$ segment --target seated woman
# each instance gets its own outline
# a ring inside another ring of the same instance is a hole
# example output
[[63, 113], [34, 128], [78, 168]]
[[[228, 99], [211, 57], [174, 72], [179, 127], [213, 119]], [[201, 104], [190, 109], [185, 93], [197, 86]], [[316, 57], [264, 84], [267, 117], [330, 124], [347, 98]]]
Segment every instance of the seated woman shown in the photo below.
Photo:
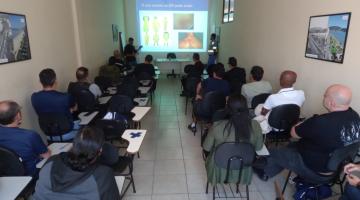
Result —
[[60, 200], [64, 199], [71, 200], [80, 199], [113, 200], [120, 199], [120, 194], [114, 176], [113, 170], [109, 167], [99, 164], [98, 158], [102, 154], [104, 141], [103, 133], [99, 129], [86, 127], [78, 133], [74, 140], [72, 149], [68, 152], [57, 155], [50, 158], [40, 171], [39, 178], [36, 185], [34, 196], [34, 200], [46, 200], [44, 199]]
[[[207, 173], [208, 181], [213, 185], [217, 183], [223, 183], [226, 177], [226, 169], [219, 168], [215, 165], [214, 158], [215, 150], [217, 146], [225, 142], [234, 142], [237, 135], [240, 139], [240, 141], [249, 142], [255, 147], [255, 150], [260, 150], [263, 145], [263, 140], [261, 128], [258, 122], [250, 118], [246, 100], [242, 95], [234, 94], [229, 97], [226, 110], [229, 117], [228, 119], [215, 122], [213, 126], [211, 127], [203, 145], [204, 151], [209, 153], [207, 157], [205, 165]], [[252, 167], [243, 167], [240, 183], [243, 184], [250, 184], [252, 179]], [[228, 183], [237, 183], [239, 170], [233, 170], [229, 172], [229, 176]]]

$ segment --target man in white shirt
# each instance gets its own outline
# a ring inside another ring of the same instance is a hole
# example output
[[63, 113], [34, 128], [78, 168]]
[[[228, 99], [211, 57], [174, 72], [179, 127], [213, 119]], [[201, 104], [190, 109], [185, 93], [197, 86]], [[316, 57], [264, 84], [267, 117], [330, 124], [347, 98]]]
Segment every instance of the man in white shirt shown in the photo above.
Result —
[[89, 73], [89, 72], [87, 68], [85, 67], [79, 67], [76, 72], [76, 74], [77, 82], [71, 82], [68, 87], [68, 93], [69, 93], [74, 96], [78, 91], [84, 89], [88, 89], [94, 96], [96, 98], [100, 97], [102, 94], [101, 90], [98, 85], [94, 83], [90, 83], [89, 79], [88, 81]]
[[252, 100], [254, 97], [258, 95], [268, 93], [266, 94], [271, 94], [272, 92], [272, 88], [271, 84], [267, 81], [262, 80], [264, 72], [263, 68], [259, 66], [253, 66], [251, 70], [250, 83], [248, 83], [242, 86], [241, 94], [247, 99], [248, 107], [251, 108]]
[[270, 111], [274, 108], [281, 105], [290, 104], [296, 104], [301, 108], [305, 100], [305, 96], [303, 90], [295, 90], [293, 86], [296, 81], [297, 75], [294, 71], [283, 71], [280, 77], [280, 84], [281, 88], [278, 93], [270, 95], [267, 99], [263, 105], [261, 103], [255, 110], [255, 115], [258, 115], [254, 119], [260, 122], [260, 124], [263, 130], [263, 133], [267, 133], [271, 131], [271, 127], [269, 126], [267, 121]]

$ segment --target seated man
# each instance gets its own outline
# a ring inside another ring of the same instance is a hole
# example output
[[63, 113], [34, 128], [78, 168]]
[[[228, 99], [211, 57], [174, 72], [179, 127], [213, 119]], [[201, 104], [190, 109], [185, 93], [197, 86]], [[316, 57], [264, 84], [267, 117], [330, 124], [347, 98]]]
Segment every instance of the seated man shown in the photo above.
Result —
[[263, 68], [259, 66], [253, 66], [251, 70], [250, 83], [244, 84], [242, 87], [241, 94], [247, 99], [248, 107], [251, 108], [252, 101], [253, 97], [254, 97], [261, 94], [268, 93], [268, 94], [272, 93], [272, 88], [271, 84], [267, 81], [262, 80], [264, 72]]
[[[181, 81], [183, 90], [185, 87], [186, 89], [186, 80], [188, 77], [192, 77], [201, 78], [201, 76], [203, 73], [204, 68], [204, 64], [200, 61], [200, 57], [199, 53], [194, 53], [193, 56], [194, 65], [189, 65], [184, 68], [184, 72], [186, 73], [186, 76], [182, 77]], [[184, 90], [181, 95], [179, 96], [184, 96]]]
[[296, 104], [301, 108], [305, 100], [304, 92], [301, 90], [295, 90], [293, 86], [296, 81], [297, 75], [294, 71], [283, 71], [280, 77], [280, 84], [281, 88], [278, 93], [270, 95], [267, 99], [264, 104], [259, 104], [255, 110], [255, 114], [257, 117], [253, 118], [260, 123], [264, 133], [270, 132], [272, 128], [268, 124], [267, 120], [270, 112], [273, 108], [281, 105], [290, 104]]
[[112, 83], [118, 83], [120, 81], [121, 75], [121, 70], [116, 66], [114, 62], [112, 62], [106, 65], [101, 66], [99, 72], [99, 76], [104, 77], [110, 80], [111, 80]]
[[338, 149], [356, 142], [360, 141], [360, 117], [350, 106], [352, 96], [352, 92], [348, 87], [341, 85], [331, 85], [326, 91], [324, 96], [323, 105], [328, 111], [328, 113], [312, 117], [301, 123], [294, 126], [291, 131], [291, 137], [300, 140], [285, 147], [274, 149], [270, 149], [270, 155], [263, 173], [260, 172], [260, 177], [266, 180], [268, 177], [272, 177], [278, 174], [284, 169], [289, 169], [305, 180], [312, 180], [320, 174], [329, 174], [327, 166], [331, 153]]
[[16, 102], [10, 101], [0, 101], [0, 146], [13, 151], [19, 156], [20, 156], [24, 164], [25, 170], [25, 175], [31, 176], [36, 174], [36, 165], [40, 160], [42, 158], [48, 158], [51, 154], [47, 147], [42, 140], [39, 134], [33, 131], [20, 128], [20, 125], [22, 121], [22, 117], [20, 107]]
[[145, 73], [152, 77], [155, 77], [155, 70], [153, 64], [152, 66], [153, 56], [151, 55], [146, 55], [144, 63], [143, 63], [136, 65], [134, 72], [135, 77], [139, 79], [141, 75], [141, 74]]
[[88, 81], [89, 74], [89, 70], [85, 67], [79, 67], [76, 72], [76, 76], [77, 82], [71, 82], [68, 87], [68, 93], [75, 97], [78, 92], [84, 89], [87, 90], [89, 90], [94, 96], [96, 98], [100, 97], [102, 94], [102, 93], [98, 85], [94, 83], [90, 83], [89, 79]]
[[228, 82], [224, 80], [223, 79], [223, 75], [224, 77], [225, 70], [222, 66], [218, 65], [217, 66], [213, 68], [213, 77], [209, 78], [198, 84], [196, 92], [196, 96], [195, 101], [193, 105], [193, 121], [192, 123], [188, 125], [188, 128], [194, 132], [196, 132], [196, 116], [198, 115], [211, 117], [212, 113], [208, 113], [208, 112], [201, 109], [202, 105], [201, 107], [202, 100], [205, 94], [212, 91], [219, 91], [223, 93], [226, 97], [230, 95], [230, 87]]
[[232, 83], [238, 83], [245, 84], [246, 82], [246, 73], [244, 68], [241, 68], [237, 66], [237, 60], [235, 57], [231, 57], [228, 59], [229, 71], [226, 72], [224, 78], [226, 80], [231, 84]]
[[[48, 68], [41, 71], [39, 75], [40, 81], [43, 87], [43, 90], [32, 94], [31, 99], [32, 104], [37, 114], [40, 115], [43, 113], [60, 113], [65, 115], [69, 120], [73, 121], [72, 112], [77, 110], [76, 104], [74, 100], [69, 94], [56, 91], [57, 86], [56, 75], [54, 70]], [[73, 139], [76, 134], [79, 127], [79, 121], [74, 121], [73, 124], [73, 130], [69, 132], [62, 135], [64, 141]], [[53, 137], [53, 141], [60, 141], [60, 137]]]
[[347, 176], [346, 177], [348, 182], [345, 186], [345, 190], [343, 195], [341, 196], [340, 200], [357, 200], [360, 196], [360, 178], [358, 175], [353, 174], [360, 171], [360, 164], [356, 164], [350, 163], [344, 167], [344, 172]]
[[104, 154], [104, 135], [99, 129], [86, 127], [80, 131], [73, 141], [73, 147], [67, 152], [51, 157], [41, 170], [36, 185], [34, 196], [34, 200], [57, 199], [98, 199], [115, 200], [120, 199], [120, 192], [116, 183], [113, 171], [110, 167], [103, 165], [99, 159], [102, 154]]
[[122, 67], [124, 65], [123, 60], [122, 60], [120, 51], [116, 49], [115, 51], [114, 49], [113, 56], [110, 57], [108, 62], [110, 66], [111, 65], [114, 64], [120, 67]]

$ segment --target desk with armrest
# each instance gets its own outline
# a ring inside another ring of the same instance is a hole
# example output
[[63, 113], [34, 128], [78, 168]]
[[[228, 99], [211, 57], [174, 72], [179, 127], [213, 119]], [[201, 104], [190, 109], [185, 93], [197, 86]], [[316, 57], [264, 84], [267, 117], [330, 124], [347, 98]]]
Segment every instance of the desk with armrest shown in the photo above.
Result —
[[[48, 146], [48, 147], [51, 152], [51, 156], [59, 154], [63, 152], [65, 152], [69, 151], [72, 147], [72, 143], [52, 143], [52, 144]], [[41, 169], [46, 162], [47, 160], [48, 159], [44, 159], [42, 160], [36, 164], [36, 168]]]
[[140, 128], [141, 128], [141, 121], [144, 116], [150, 111], [151, 107], [137, 107], [139, 106], [135, 107], [130, 111], [136, 115], [131, 119], [135, 122], [135, 127]]
[[29, 184], [32, 179], [32, 177], [28, 176], [20, 176], [16, 177], [0, 177], [0, 199], [3, 200], [13, 200], [17, 198], [23, 191], [28, 184]]

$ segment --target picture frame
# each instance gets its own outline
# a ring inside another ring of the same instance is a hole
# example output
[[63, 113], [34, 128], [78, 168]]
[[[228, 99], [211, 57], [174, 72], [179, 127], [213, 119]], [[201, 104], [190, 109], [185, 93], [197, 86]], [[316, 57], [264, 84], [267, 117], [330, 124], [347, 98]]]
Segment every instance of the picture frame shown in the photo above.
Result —
[[346, 12], [344, 13], [331, 14], [325, 15], [311, 16], [309, 20], [307, 39], [305, 53], [306, 58], [316, 59], [326, 61], [343, 64], [344, 60], [347, 40], [351, 17], [351, 12]]
[[118, 35], [119, 37], [118, 33], [119, 35], [118, 25], [114, 24], [112, 24], [112, 28], [113, 42], [118, 42], [119, 38]]
[[21, 61], [30, 60], [31, 58], [31, 54], [29, 38], [26, 19], [26, 16], [22, 14], [10, 13], [0, 11], [0, 64], [5, 64], [17, 62]]

